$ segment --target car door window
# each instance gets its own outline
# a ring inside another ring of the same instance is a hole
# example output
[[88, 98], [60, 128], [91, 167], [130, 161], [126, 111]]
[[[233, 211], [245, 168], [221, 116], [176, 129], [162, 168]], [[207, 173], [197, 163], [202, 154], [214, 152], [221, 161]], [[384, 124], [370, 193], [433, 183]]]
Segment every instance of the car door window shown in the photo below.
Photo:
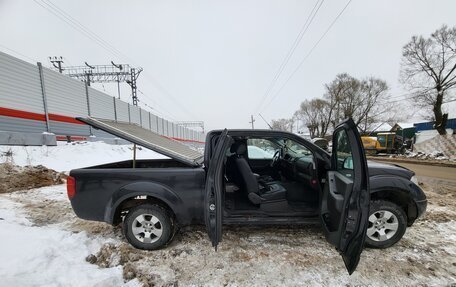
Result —
[[248, 139], [247, 142], [248, 151], [247, 151], [249, 160], [250, 159], [272, 159], [274, 155], [276, 148], [277, 148], [275, 144], [269, 140], [265, 139]]
[[297, 157], [299, 158], [312, 155], [311, 151], [308, 148], [301, 144], [293, 140], [288, 139], [286, 142], [285, 146], [286, 148], [286, 152], [296, 158]]
[[353, 156], [352, 152], [349, 138], [347, 134], [346, 130], [340, 130], [336, 135], [336, 144], [335, 157], [337, 162], [336, 167], [337, 171], [346, 176], [353, 179], [354, 175]]

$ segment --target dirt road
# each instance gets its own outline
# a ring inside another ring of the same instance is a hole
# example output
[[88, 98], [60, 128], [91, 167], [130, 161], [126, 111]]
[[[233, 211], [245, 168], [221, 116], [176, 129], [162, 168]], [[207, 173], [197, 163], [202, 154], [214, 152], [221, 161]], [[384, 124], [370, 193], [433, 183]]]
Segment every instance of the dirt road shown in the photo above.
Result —
[[450, 167], [430, 165], [426, 165], [406, 163], [402, 163], [395, 161], [390, 163], [399, 165], [409, 169], [415, 172], [417, 176], [420, 176], [430, 178], [435, 178], [456, 181], [456, 167]]

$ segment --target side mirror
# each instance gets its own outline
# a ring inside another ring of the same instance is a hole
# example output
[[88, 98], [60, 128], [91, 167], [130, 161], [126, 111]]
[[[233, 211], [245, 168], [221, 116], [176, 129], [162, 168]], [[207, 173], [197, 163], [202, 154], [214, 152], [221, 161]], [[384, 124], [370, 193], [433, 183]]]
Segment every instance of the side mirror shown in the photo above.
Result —
[[353, 164], [353, 159], [350, 155], [349, 157], [345, 158], [343, 164], [343, 168], [346, 169], [352, 170], [354, 169]]

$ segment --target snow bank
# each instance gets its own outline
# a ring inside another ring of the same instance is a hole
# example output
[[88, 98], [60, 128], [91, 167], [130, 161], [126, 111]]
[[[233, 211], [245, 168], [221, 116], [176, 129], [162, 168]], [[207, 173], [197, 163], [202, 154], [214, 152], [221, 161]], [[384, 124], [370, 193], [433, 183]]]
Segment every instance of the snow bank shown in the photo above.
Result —
[[[456, 160], [456, 135], [452, 132], [445, 135], [436, 135], [426, 140], [418, 142], [418, 139], [423, 139], [423, 136], [417, 136], [417, 143], [414, 144], [414, 151], [419, 152], [444, 159]], [[431, 135], [432, 133], [428, 132], [424, 135]]]
[[[0, 236], [1, 240], [0, 249], [1, 258], [0, 263], [0, 277], [2, 281], [0, 285], [5, 286], [120, 286], [124, 284], [121, 267], [102, 269], [85, 261], [85, 256], [98, 250], [103, 243], [101, 238], [89, 238], [85, 232], [76, 233], [65, 231], [57, 225], [53, 225], [38, 227], [33, 225], [26, 217], [22, 205], [3, 196], [0, 200]], [[50, 187], [48, 191], [55, 198], [56, 187]]]
[[[415, 144], [419, 144], [426, 141], [430, 140], [438, 136], [439, 136], [439, 134], [437, 130], [424, 130], [426, 131], [421, 131], [416, 133], [416, 139]], [[452, 129], [446, 129], [448, 135], [454, 134]]]
[[[57, 171], [68, 171], [75, 168], [79, 168], [106, 163], [132, 159], [133, 155], [133, 145], [112, 145], [101, 142], [75, 142], [71, 143], [59, 142], [57, 146], [0, 146], [0, 161], [13, 163], [20, 166], [33, 165], [42, 165]], [[152, 151], [138, 146], [137, 153], [137, 159], [150, 159], [165, 158], [167, 157]]]

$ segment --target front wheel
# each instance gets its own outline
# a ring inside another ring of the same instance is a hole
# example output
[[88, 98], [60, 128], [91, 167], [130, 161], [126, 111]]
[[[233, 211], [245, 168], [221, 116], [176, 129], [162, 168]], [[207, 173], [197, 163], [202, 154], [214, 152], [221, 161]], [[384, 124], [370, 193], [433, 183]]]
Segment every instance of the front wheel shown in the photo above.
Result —
[[147, 204], [142, 204], [131, 209], [125, 217], [123, 227], [124, 234], [128, 242], [133, 246], [139, 249], [152, 250], [158, 249], [166, 245], [169, 241], [172, 235], [173, 229], [172, 221], [168, 213], [161, 207], [157, 205]]
[[406, 214], [402, 208], [394, 203], [389, 201], [379, 200], [377, 201], [372, 201], [370, 206], [369, 219], [366, 240], [366, 246], [374, 248], [387, 248], [398, 242], [403, 236], [406, 230], [407, 224]]

